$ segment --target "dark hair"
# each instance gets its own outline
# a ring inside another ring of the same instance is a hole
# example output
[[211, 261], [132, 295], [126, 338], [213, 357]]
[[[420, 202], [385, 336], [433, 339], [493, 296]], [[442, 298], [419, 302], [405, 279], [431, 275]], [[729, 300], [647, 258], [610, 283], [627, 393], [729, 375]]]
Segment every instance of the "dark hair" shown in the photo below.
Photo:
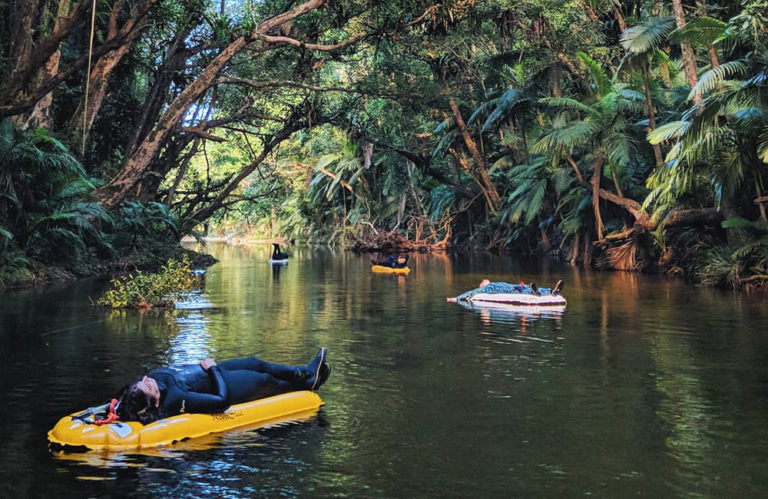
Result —
[[121, 421], [137, 421], [145, 425], [165, 417], [164, 411], [159, 407], [153, 406], [150, 399], [137, 385], [144, 377], [140, 377], [122, 389], [119, 396], [119, 404], [117, 409], [117, 413]]

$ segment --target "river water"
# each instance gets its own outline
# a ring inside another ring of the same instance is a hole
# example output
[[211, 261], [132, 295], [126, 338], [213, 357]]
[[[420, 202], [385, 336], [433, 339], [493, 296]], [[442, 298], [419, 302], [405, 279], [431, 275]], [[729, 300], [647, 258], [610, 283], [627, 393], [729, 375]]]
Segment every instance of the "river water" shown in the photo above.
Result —
[[[768, 308], [765, 299], [694, 287], [676, 280], [626, 273], [597, 273], [559, 264], [515, 261], [509, 257], [488, 255], [414, 255], [409, 276], [372, 275], [367, 256], [297, 248], [288, 267], [274, 269], [267, 263], [269, 247], [212, 246], [208, 250], [221, 261], [207, 270], [204, 289], [170, 312], [112, 312], [90, 305], [108, 283], [95, 279], [34, 290], [3, 293], [0, 309], [0, 497], [112, 496], [201, 497], [351, 496], [356, 497], [543, 497], [580, 496], [619, 497], [765, 497], [768, 493]], [[153, 366], [190, 364], [208, 355], [222, 360], [253, 354], [274, 362], [306, 364], [321, 346], [327, 346], [334, 374], [319, 392], [326, 403], [317, 416], [296, 424], [231, 432], [142, 453], [62, 453], [47, 448], [46, 432], [65, 414], [108, 400], [124, 383]], [[472, 310], [444, 299], [472, 288], [484, 279], [535, 282], [544, 287], [564, 278], [565, 313], [527, 313], [516, 310]]]

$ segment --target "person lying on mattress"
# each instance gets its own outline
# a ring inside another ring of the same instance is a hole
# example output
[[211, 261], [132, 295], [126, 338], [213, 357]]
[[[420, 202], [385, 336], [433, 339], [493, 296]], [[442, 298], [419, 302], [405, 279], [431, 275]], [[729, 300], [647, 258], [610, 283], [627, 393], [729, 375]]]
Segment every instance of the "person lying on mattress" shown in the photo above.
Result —
[[407, 264], [409, 257], [408, 255], [398, 255], [396, 258], [393, 254], [389, 254], [386, 260], [382, 261], [378, 261], [371, 259], [371, 263], [374, 265], [378, 265], [393, 268], [405, 268]]
[[316, 390], [330, 377], [331, 369], [326, 360], [327, 348], [321, 348], [316, 357], [306, 366], [291, 366], [269, 363], [255, 357], [251, 357], [224, 361], [218, 364], [212, 359], [205, 359], [198, 364], [175, 368], [162, 368], [154, 370], [135, 380], [121, 391], [115, 412], [120, 421], [136, 421], [146, 424], [183, 413], [217, 413], [225, 411], [230, 405], [241, 403], [293, 391], [306, 390]]
[[273, 245], [273, 251], [271, 257], [272, 260], [284, 260], [289, 258], [289, 254], [285, 252], [281, 252], [279, 243], [272, 243]]
[[482, 293], [487, 294], [510, 294], [559, 295], [564, 285], [563, 281], [559, 279], [554, 288], [538, 288], [535, 283], [526, 284], [522, 282], [518, 284], [512, 284], [504, 282], [495, 282], [485, 279], [480, 284], [478, 288], [466, 292], [456, 297], [446, 297], [447, 302], [469, 301], [474, 295]]

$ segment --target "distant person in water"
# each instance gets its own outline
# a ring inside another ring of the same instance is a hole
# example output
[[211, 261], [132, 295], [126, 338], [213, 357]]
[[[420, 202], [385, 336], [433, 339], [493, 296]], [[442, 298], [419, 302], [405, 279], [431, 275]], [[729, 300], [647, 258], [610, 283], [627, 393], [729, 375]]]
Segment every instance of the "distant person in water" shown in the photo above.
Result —
[[273, 260], [283, 260], [288, 259], [289, 256], [288, 253], [282, 252], [280, 250], [280, 245], [277, 243], [273, 243], [273, 252], [271, 258]]
[[376, 261], [371, 258], [371, 263], [375, 265], [383, 266], [393, 268], [405, 268], [409, 259], [409, 255], [398, 255], [397, 257], [393, 254], [389, 254], [386, 260], [382, 261]]
[[480, 293], [491, 294], [496, 294], [505, 293], [514, 294], [555, 295], [559, 295], [564, 285], [563, 281], [559, 279], [554, 288], [538, 288], [535, 283], [526, 284], [522, 282], [518, 284], [512, 284], [504, 282], [495, 282], [485, 279], [480, 283], [478, 288], [466, 292], [456, 297], [446, 297], [447, 302], [469, 301], [475, 295]]
[[175, 368], [162, 368], [154, 370], [138, 378], [122, 390], [114, 414], [109, 415], [123, 421], [136, 421], [146, 424], [183, 413], [220, 413], [232, 405], [293, 391], [306, 390], [316, 390], [330, 377], [331, 369], [327, 361], [327, 348], [321, 348], [316, 357], [309, 364], [302, 366], [291, 366], [269, 363], [255, 357], [250, 357], [225, 361], [218, 364], [212, 359], [205, 359], [198, 364]]

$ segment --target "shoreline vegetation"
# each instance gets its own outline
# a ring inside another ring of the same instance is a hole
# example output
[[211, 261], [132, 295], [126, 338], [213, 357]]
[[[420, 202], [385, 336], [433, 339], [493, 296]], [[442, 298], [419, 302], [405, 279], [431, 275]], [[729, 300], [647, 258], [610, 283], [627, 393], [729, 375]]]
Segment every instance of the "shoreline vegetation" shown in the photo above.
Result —
[[202, 284], [202, 277], [193, 272], [191, 260], [184, 254], [179, 261], [171, 257], [157, 272], [143, 272], [139, 270], [129, 274], [111, 279], [111, 287], [96, 301], [96, 305], [117, 309], [136, 309], [144, 311], [154, 308], [172, 308], [177, 298], [181, 295], [200, 288]]
[[0, 285], [89, 275], [133, 267], [160, 266], [183, 237], [193, 235], [257, 242], [274, 233], [301, 244], [325, 244], [361, 252], [483, 250], [522, 256], [544, 255], [589, 268], [660, 273], [695, 283], [750, 292], [768, 287], [768, 22], [765, 0], [714, 0], [707, 2], [495, 0], [353, 2], [354, 6], [324, 0], [233, 2], [163, 0], [109, 1], [92, 6], [92, 1], [19, 0], [0, 4]]

